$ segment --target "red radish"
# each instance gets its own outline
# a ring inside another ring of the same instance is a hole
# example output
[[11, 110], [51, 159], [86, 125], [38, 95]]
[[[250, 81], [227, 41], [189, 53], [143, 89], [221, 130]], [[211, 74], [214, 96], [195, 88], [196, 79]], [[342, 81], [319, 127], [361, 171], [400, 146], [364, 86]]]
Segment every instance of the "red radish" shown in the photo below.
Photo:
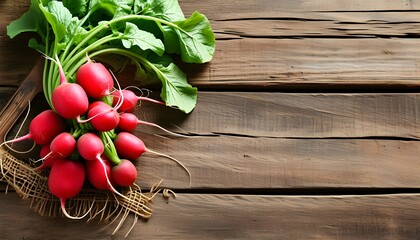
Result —
[[156, 127], [167, 133], [178, 136], [185, 137], [184, 135], [178, 134], [170, 131], [156, 124], [138, 119], [136, 115], [132, 113], [125, 112], [120, 114], [120, 120], [118, 126], [122, 131], [131, 132], [135, 130], [139, 124], [142, 124], [150, 126]]
[[49, 189], [52, 194], [60, 199], [61, 207], [62, 211], [66, 217], [73, 219], [80, 219], [86, 216], [88, 213], [81, 217], [76, 217], [70, 216], [67, 212], [65, 208], [65, 204], [67, 199], [74, 197], [80, 192], [83, 186], [85, 181], [86, 173], [85, 168], [83, 164], [79, 162], [65, 159], [57, 159], [52, 166], [51, 171], [49, 175], [48, 181], [48, 185]]
[[130, 133], [126, 132], [121, 132], [115, 137], [114, 142], [114, 144], [119, 156], [122, 158], [126, 158], [132, 160], [134, 160], [138, 158], [144, 153], [148, 151], [143, 141], [136, 136]]
[[75, 83], [68, 83], [61, 65], [57, 57], [56, 62], [59, 68], [60, 80], [60, 85], [53, 90], [51, 98], [52, 104], [55, 110], [58, 114], [64, 118], [69, 119], [78, 118], [76, 119], [80, 120], [80, 115], [82, 115], [87, 111], [89, 103], [88, 96], [84, 90], [79, 84]]
[[[110, 177], [110, 166], [107, 166], [107, 162], [101, 156], [104, 151], [104, 146], [102, 141], [96, 134], [92, 133], [85, 133], [78, 139], [77, 144], [77, 148], [80, 155], [86, 160], [86, 164], [88, 168], [88, 177], [92, 184], [96, 187], [100, 189], [108, 189], [124, 198], [126, 197], [121, 194], [113, 187], [113, 183]], [[120, 160], [118, 159], [116, 163], [114, 164], [118, 164]]]
[[46, 144], [42, 146], [40, 152], [40, 158], [45, 160], [43, 162], [40, 166], [39, 166], [34, 169], [37, 170], [42, 170], [47, 168], [51, 168], [53, 164], [53, 163], [59, 158], [51, 155], [47, 156], [51, 152], [49, 144]]
[[105, 105], [109, 106], [109, 105], [102, 101], [98, 100], [99, 101], [95, 101], [89, 104], [87, 112], [89, 112], [92, 108], [97, 106], [100, 105]]
[[123, 96], [123, 101], [121, 105], [118, 109], [119, 112], [133, 112], [135, 109], [139, 100], [143, 100], [153, 102], [159, 104], [164, 104], [163, 102], [152, 99], [145, 97], [140, 97], [130, 90], [126, 89], [125, 89], [120, 92], [121, 91], [116, 91], [111, 94], [114, 96], [113, 101], [113, 106], [117, 106], [121, 98], [121, 93]]
[[101, 139], [95, 134], [93, 133], [86, 133], [79, 137], [77, 141], [77, 149], [79, 153], [85, 160], [92, 161], [98, 159], [100, 159], [102, 154], [104, 151], [104, 146]]
[[73, 136], [69, 133], [67, 132], [63, 132], [55, 137], [50, 144], [51, 155], [56, 157], [65, 158], [69, 157], [76, 149], [76, 141]]
[[75, 118], [79, 119], [81, 114], [82, 116], [87, 110], [89, 102], [85, 92], [78, 84], [74, 83], [62, 83], [56, 88], [54, 90], [52, 94], [52, 103], [56, 112], [64, 118], [69, 119]]
[[112, 179], [117, 185], [124, 187], [128, 187], [135, 183], [137, 179], [137, 170], [133, 163], [131, 161], [124, 159], [122, 159], [120, 163], [112, 167], [111, 173]]
[[89, 121], [96, 130], [101, 132], [108, 131], [109, 131], [117, 127], [119, 122], [119, 115], [117, 111], [115, 109], [108, 105], [100, 105], [93, 107], [88, 113], [88, 117]]
[[[113, 184], [111, 176], [111, 163], [107, 160], [95, 160], [91, 161], [85, 161], [85, 163], [87, 171], [87, 177], [90, 183], [96, 188], [102, 190], [112, 190], [112, 189], [109, 184], [113, 185]], [[104, 169], [104, 165], [105, 167], [105, 172]]]
[[164, 154], [148, 149], [145, 145], [143, 141], [136, 136], [130, 133], [126, 132], [121, 132], [114, 138], [114, 144], [116, 149], [118, 153], [121, 158], [125, 158], [133, 160], [139, 158], [143, 153], [147, 152], [168, 158], [177, 163], [186, 170], [190, 178], [190, 186], [191, 184], [191, 175], [188, 169], [180, 162], [176, 159], [168, 155]]
[[78, 84], [80, 84], [85, 91], [88, 96], [94, 98], [100, 98], [109, 95], [114, 86], [113, 78], [109, 71], [105, 67], [103, 64], [96, 62], [92, 62], [90, 58], [88, 58], [88, 62], [81, 66], [78, 70], [76, 74], [76, 80]]
[[57, 114], [51, 110], [45, 110], [36, 116], [31, 122], [29, 126], [29, 133], [25, 135], [15, 139], [3, 142], [0, 146], [4, 144], [16, 142], [21, 141], [28, 139], [32, 139], [35, 143], [39, 145], [43, 145], [51, 142], [54, 137], [66, 130], [66, 125], [63, 119]]

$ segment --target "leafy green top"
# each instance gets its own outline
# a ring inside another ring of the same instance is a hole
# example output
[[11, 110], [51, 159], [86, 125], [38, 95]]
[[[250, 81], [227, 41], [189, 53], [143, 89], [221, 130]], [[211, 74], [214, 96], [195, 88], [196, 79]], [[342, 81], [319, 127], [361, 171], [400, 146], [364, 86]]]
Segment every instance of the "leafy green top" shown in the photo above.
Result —
[[[36, 32], [40, 38], [32, 38], [29, 42], [29, 46], [51, 57], [58, 56], [68, 77], [69, 81], [75, 81], [74, 76], [78, 68], [87, 61], [85, 55], [88, 54], [92, 57], [98, 57], [110, 64], [117, 70], [122, 66], [114, 60], [116, 55], [129, 59], [137, 66], [137, 76], [154, 81], [160, 81], [162, 85], [161, 97], [168, 106], [176, 107], [187, 113], [191, 112], [195, 107], [197, 98], [197, 89], [189, 84], [184, 73], [174, 63], [169, 54], [179, 54], [183, 62], [192, 63], [205, 63], [212, 59], [215, 49], [215, 37], [208, 20], [203, 14], [196, 12], [186, 19], [177, 0], [32, 0], [28, 11], [7, 26], [7, 34], [12, 38], [24, 32]], [[51, 94], [54, 88], [59, 85], [58, 69], [50, 62], [46, 61], [44, 71], [44, 94], [51, 107]]]

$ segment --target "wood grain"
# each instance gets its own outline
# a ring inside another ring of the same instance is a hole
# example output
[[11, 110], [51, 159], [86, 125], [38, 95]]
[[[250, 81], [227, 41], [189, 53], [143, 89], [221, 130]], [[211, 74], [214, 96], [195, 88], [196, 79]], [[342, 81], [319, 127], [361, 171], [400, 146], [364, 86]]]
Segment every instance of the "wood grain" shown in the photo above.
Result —
[[[291, 139], [263, 138], [225, 137], [203, 137], [181, 140], [168, 140], [155, 138], [144, 138], [147, 145], [154, 150], [168, 154], [180, 160], [190, 171], [192, 175], [192, 189], [204, 189], [208, 191], [228, 190], [235, 191], [258, 189], [329, 189], [333, 191], [343, 191], [354, 189], [375, 189], [418, 188], [420, 184], [418, 155], [420, 154], [420, 142], [416, 141], [383, 140]], [[147, 188], [163, 179], [162, 186], [175, 189], [183, 189], [188, 188], [188, 176], [182, 168], [168, 159], [156, 157], [151, 154], [145, 154], [136, 163], [138, 171], [140, 185]]]
[[[167, 202], [158, 195], [152, 206], [156, 211], [148, 223], [138, 222], [127, 239], [272, 239], [416, 239], [420, 230], [418, 223], [420, 219], [418, 212], [420, 200], [419, 195], [386, 195], [378, 196], [374, 195], [358, 196], [308, 196], [212, 195], [179, 194], [177, 199], [171, 199]], [[9, 219], [2, 222], [2, 237], [6, 239], [46, 239], [122, 239], [131, 224], [130, 220], [114, 237], [110, 235], [116, 225], [107, 228], [102, 224], [98, 224], [94, 221], [89, 224], [81, 222], [41, 217], [28, 208], [27, 204], [18, 199], [14, 194], [0, 195], [0, 219]]]
[[418, 1], [406, 0], [397, 1], [389, 0], [374, 0], [368, 1], [360, 0], [346, 1], [328, 0], [318, 1], [296, 0], [284, 0], [280, 1], [276, 0], [265, 0], [263, 5], [260, 0], [234, 0], [227, 2], [223, 2], [223, 8], [220, 8], [220, 0], [208, 0], [201, 2], [186, 0], [179, 0], [179, 2], [182, 7], [184, 14], [189, 15], [195, 10], [199, 10], [212, 18], [220, 14], [236, 14], [234, 13], [244, 14], [258, 12], [274, 12], [279, 11], [292, 12], [299, 11], [303, 12], [318, 11], [358, 11], [362, 12], [383, 11], [405, 11], [420, 10], [420, 4]]
[[[419, 101], [420, 1], [366, 0], [345, 1], [267, 0], [197, 1], [179, 0], [186, 16], [198, 9], [209, 18], [217, 37], [216, 53], [212, 62], [204, 65], [180, 64], [191, 83], [200, 88], [198, 106], [188, 117], [177, 110], [146, 104], [136, 113], [141, 119], [157, 123], [176, 132], [187, 133], [191, 137], [174, 139], [158, 135], [160, 131], [142, 125], [136, 132], [151, 149], [176, 157], [191, 171], [193, 178], [192, 187], [188, 188], [188, 178], [184, 170], [168, 159], [147, 154], [135, 162], [139, 172], [138, 182], [145, 190], [163, 178], [162, 187], [175, 189], [179, 196], [175, 199], [164, 199], [159, 194], [153, 203], [154, 215], [148, 222], [138, 222], [128, 239], [415, 239], [420, 235], [419, 222], [420, 195], [416, 194], [420, 186], [419, 168], [420, 130]], [[121, 239], [132, 224], [129, 220], [115, 237], [110, 235], [114, 228], [92, 222], [88, 224], [60, 218], [41, 217], [13, 192], [4, 195], [0, 194], [0, 219], [2, 239]], [[6, 25], [27, 10], [29, 0], [6, 0], [0, 2], [0, 106], [4, 106], [38, 59], [39, 54], [26, 46], [31, 35], [20, 36], [12, 40], [6, 36]], [[125, 82], [131, 81], [131, 75], [117, 77]], [[0, 191], [4, 192], [5, 186], [0, 184]]]
[[[222, 9], [219, 1], [209, 1], [205, 4], [199, 4], [189, 1], [180, 1], [186, 15], [198, 9], [207, 15], [218, 37], [215, 58], [211, 63], [203, 65], [193, 65], [183, 64], [182, 69], [187, 73], [191, 83], [203, 89], [245, 89], [251, 85], [254, 90], [295, 89], [342, 89], [367, 90], [374, 84], [376, 89], [382, 89], [415, 87], [420, 88], [418, 74], [419, 41], [416, 37], [419, 33], [419, 14], [416, 10], [419, 6], [418, 2], [404, 1], [377, 1], [366, 3], [362, 1], [352, 1], [348, 3], [337, 1], [320, 2], [296, 1], [266, 1], [262, 4], [254, 0], [225, 2]], [[6, 35], [6, 25], [27, 9], [28, 1], [3, 1], [0, 5], [0, 11], [3, 20], [0, 24], [0, 74], [1, 84], [18, 86], [34, 64], [39, 54], [26, 46], [31, 35], [20, 36], [12, 40]]]
[[[418, 106], [420, 95], [412, 93], [402, 94], [321, 94], [269, 93], [241, 93], [227, 92], [221, 93], [201, 92], [198, 106], [188, 117], [176, 110], [145, 103], [136, 113], [139, 118], [160, 124], [169, 129], [181, 133], [185, 131], [192, 135], [188, 138], [175, 138], [161, 137], [151, 134], [162, 134], [161, 130], [141, 125], [135, 133], [142, 138], [150, 149], [176, 157], [190, 170], [193, 176], [192, 189], [292, 189], [317, 188], [345, 189], [356, 188], [417, 188], [420, 183], [417, 170], [420, 166], [417, 160], [419, 152]], [[176, 189], [188, 188], [188, 178], [184, 170], [168, 159], [147, 154], [137, 162], [139, 172], [139, 183], [147, 189], [160, 180], [164, 178], [163, 186]], [[38, 102], [34, 106], [42, 106]], [[179, 126], [181, 130], [171, 124]]]
[[0, 1], [0, 17], [1, 15], [0, 25], [0, 86], [13, 86], [17, 87], [22, 82], [35, 64], [41, 54], [29, 48], [27, 43], [30, 37], [34, 37], [28, 33], [10, 40], [6, 33], [6, 26], [13, 20], [17, 18], [27, 11], [31, 1], [25, 0], [20, 0], [16, 1], [8, 0]]
[[[223, 92], [200, 92], [197, 107], [192, 113], [187, 116], [174, 109], [148, 104], [144, 104], [136, 114], [141, 119], [157, 123], [174, 131], [191, 133], [197, 135], [242, 135], [259, 137], [318, 138], [347, 138], [380, 137], [418, 138], [420, 134], [420, 110], [420, 95], [416, 93], [395, 93], [383, 94], [375, 93], [371, 94], [363, 93], [359, 94], [351, 93], [347, 94], [331, 93], [287, 93]], [[142, 128], [146, 130], [151, 128]]]

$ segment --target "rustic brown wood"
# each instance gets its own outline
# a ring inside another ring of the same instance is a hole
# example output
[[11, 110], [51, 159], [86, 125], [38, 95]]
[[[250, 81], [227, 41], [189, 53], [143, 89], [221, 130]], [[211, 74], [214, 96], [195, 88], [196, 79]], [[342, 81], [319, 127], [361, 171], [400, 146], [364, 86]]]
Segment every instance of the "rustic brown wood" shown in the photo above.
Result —
[[[188, 117], [176, 110], [145, 103], [137, 115], [142, 119], [155, 122], [171, 130], [192, 136], [188, 138], [171, 138], [153, 135], [163, 132], [149, 127], [140, 127], [136, 132], [151, 149], [174, 156], [187, 166], [193, 175], [192, 187], [188, 188], [188, 177], [184, 170], [171, 160], [146, 154], [136, 162], [139, 172], [139, 183], [145, 190], [163, 178], [162, 187], [175, 189], [179, 198], [166, 200], [159, 194], [153, 203], [154, 214], [148, 223], [138, 222], [128, 239], [418, 239], [420, 234], [418, 212], [420, 201], [418, 191], [420, 185], [418, 156], [420, 147], [419, 113], [420, 89], [419, 65], [420, 1], [366, 0], [341, 1], [269, 0], [197, 1], [179, 0], [186, 16], [198, 9], [209, 18], [217, 37], [216, 55], [212, 62], [204, 65], [180, 64], [192, 84], [200, 88], [198, 106]], [[121, 239], [132, 223], [128, 221], [116, 236], [110, 236], [113, 230], [95, 222], [89, 224], [58, 218], [41, 217], [13, 192], [0, 196], [1, 239]], [[5, 105], [39, 58], [39, 53], [26, 47], [30, 34], [10, 40], [6, 34], [6, 25], [25, 11], [30, 3], [26, 0], [0, 2], [0, 107]], [[117, 76], [124, 82], [131, 81], [132, 74]], [[283, 89], [300, 93], [282, 93]], [[5, 185], [0, 185], [0, 191], [4, 193]], [[312, 93], [325, 91], [333, 93]]]
[[7, 133], [12, 127], [18, 119], [22, 112], [23, 112], [38, 93], [42, 92], [42, 78], [43, 64], [44, 62], [41, 58], [34, 67], [11, 98], [9, 102], [6, 103], [4, 107], [0, 112], [0, 124], [1, 128], [0, 133], [0, 139], [4, 139]]
[[[376, 1], [372, 2], [354, 1], [347, 3], [339, 3], [335, 1], [312, 3], [305, 1], [268, 1], [262, 2], [249, 0], [240, 2], [232, 1], [223, 4], [222, 11], [218, 1], [208, 1], [204, 4], [181, 1], [187, 15], [197, 8], [208, 16], [218, 37], [216, 57], [210, 64], [195, 66], [183, 66], [191, 82], [202, 89], [217, 88], [244, 89], [251, 85], [255, 89], [299, 89], [313, 87], [320, 89], [330, 88], [357, 87], [365, 90], [373, 84], [378, 88], [401, 87], [420, 87], [418, 75], [418, 62], [416, 58], [419, 54], [417, 39], [383, 39], [375, 37], [410, 37], [418, 35], [419, 16], [418, 12], [400, 12], [419, 8], [418, 3], [407, 1], [395, 3], [391, 1]], [[3, 85], [18, 85], [30, 70], [38, 53], [24, 46], [31, 35], [20, 36], [16, 39], [10, 40], [5, 32], [7, 24], [27, 9], [28, 1], [4, 1], [0, 7], [0, 12], [5, 20], [1, 22], [0, 39], [0, 76]], [[337, 39], [337, 37], [349, 37], [358, 39]], [[305, 38], [300, 40], [290, 39], [295, 37]]]
[[[328, 188], [337, 191], [348, 189], [361, 188], [365, 189], [420, 188], [420, 178], [419, 173], [420, 163], [418, 159], [420, 142], [414, 141], [380, 140], [294, 139], [227, 137], [203, 137], [181, 140], [182, 139], [170, 140], [155, 138], [145, 138], [146, 144], [154, 150], [168, 154], [180, 160], [192, 173], [192, 189], [244, 189], [248, 191], [254, 189], [311, 189]], [[170, 188], [188, 188], [188, 176], [181, 167], [167, 159], [146, 154], [135, 163], [138, 169], [140, 186], [148, 188], [163, 179], [162, 187]]]
[[15, 1], [9, 0], [0, 2], [0, 17], [1, 15], [0, 25], [0, 86], [19, 86], [33, 67], [40, 56], [39, 53], [27, 47], [27, 43], [30, 37], [29, 35], [19, 36], [12, 40], [6, 35], [6, 27], [10, 22], [23, 14], [29, 8], [30, 1], [24, 0]]
[[369, 89], [376, 90], [399, 87], [419, 87], [417, 56], [419, 52], [418, 46], [420, 42], [416, 39], [299, 39], [244, 38], [225, 41], [219, 41], [214, 60], [210, 64], [202, 66], [189, 66], [190, 81], [201, 89], [210, 88], [230, 89], [252, 86], [252, 90], [287, 88], [303, 91], [309, 87], [321, 90], [329, 89], [333, 87], [340, 87], [347, 90], [352, 89], [357, 91]]
[[[167, 202], [158, 195], [153, 205], [156, 214], [146, 223], [138, 222], [127, 239], [271, 239], [416, 239], [420, 230], [419, 225], [420, 218], [418, 212], [420, 201], [419, 195], [318, 196], [230, 195], [219, 195], [207, 194], [203, 195], [187, 194], [179, 194], [177, 199], [171, 199]], [[2, 238], [9, 239], [122, 239], [129, 227], [130, 223], [124, 226], [114, 237], [110, 236], [115, 226], [106, 227], [93, 221], [89, 224], [60, 219], [53, 219], [46, 217], [41, 217], [28, 208], [27, 204], [18, 199], [14, 194], [0, 195], [0, 219], [7, 219], [2, 222]]]
[[[387, 137], [418, 138], [420, 134], [419, 124], [420, 119], [419, 112], [420, 95], [416, 93], [397, 94], [393, 93], [385, 94], [353, 94], [319, 93], [315, 94], [293, 93], [226, 92], [200, 92], [197, 106], [195, 110], [187, 116], [176, 110], [145, 103], [137, 113], [140, 119], [156, 122], [174, 131], [202, 135], [239, 135], [269, 137], [314, 138], [349, 138], [372, 137]], [[147, 130], [152, 128], [141, 128]]]
[[219, 14], [233, 14], [238, 13], [243, 14], [259, 12], [283, 11], [288, 12], [303, 11], [301, 12], [316, 11], [359, 11], [363, 12], [370, 11], [407, 11], [420, 9], [420, 4], [418, 1], [406, 0], [397, 1], [389, 0], [375, 0], [367, 1], [361, 0], [343, 1], [329, 0], [317, 1], [295, 0], [284, 0], [280, 1], [276, 0], [267, 0], [263, 3], [258, 0], [234, 0], [227, 2], [223, 2], [223, 6], [221, 9], [219, 0], [207, 0], [204, 2], [185, 0], [179, 0], [179, 2], [182, 7], [184, 14], [188, 15], [195, 10], [205, 13], [210, 19]]
[[[420, 94], [311, 94], [256, 93], [222, 93], [202, 92], [196, 110], [187, 117], [177, 111], [146, 103], [137, 114], [140, 118], [157, 123], [179, 133], [188, 132], [192, 137], [174, 139], [152, 135], [152, 133], [163, 134], [160, 130], [146, 126], [140, 126], [136, 132], [151, 149], [174, 156], [186, 165], [193, 175], [192, 187], [196, 189], [207, 188], [218, 189], [222, 188], [245, 189], [259, 188], [280, 189], [315, 188], [416, 188], [420, 186], [417, 169], [418, 141], [403, 141], [405, 137], [414, 140], [418, 137], [418, 103]], [[140, 184], [147, 188], [164, 178], [163, 186], [173, 188], [188, 188], [188, 178], [184, 170], [170, 160], [146, 154], [137, 164], [139, 168]], [[364, 137], [379, 138], [403, 138], [400, 140], [359, 139]], [[182, 130], [172, 125], [177, 124]], [[169, 120], [166, 116], [172, 116]]]

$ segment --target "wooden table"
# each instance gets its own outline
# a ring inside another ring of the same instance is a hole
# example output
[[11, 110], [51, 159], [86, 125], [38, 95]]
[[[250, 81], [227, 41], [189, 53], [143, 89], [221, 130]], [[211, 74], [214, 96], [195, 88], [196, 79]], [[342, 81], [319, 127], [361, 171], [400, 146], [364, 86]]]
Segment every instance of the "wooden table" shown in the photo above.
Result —
[[[187, 16], [197, 9], [204, 13], [210, 20], [217, 37], [217, 50], [212, 62], [202, 66], [183, 66], [191, 83], [200, 88], [198, 106], [188, 117], [172, 109], [147, 107], [141, 115], [175, 131], [180, 131], [174, 124], [195, 137], [170, 139], [145, 134], [145, 142], [156, 150], [167, 153], [181, 160], [193, 174], [192, 188], [188, 188], [188, 179], [184, 171], [175, 163], [148, 155], [139, 159], [139, 185], [149, 187], [163, 178], [162, 187], [174, 189], [178, 198], [166, 200], [158, 195], [151, 206], [155, 211], [148, 222], [139, 221], [129, 236], [131, 239], [420, 239], [420, 93], [420, 1], [354, 0], [350, 1], [332, 0], [315, 1], [303, 0], [283, 0], [201, 1], [183, 0], [179, 2]], [[97, 222], [88, 223], [39, 216], [9, 188], [8, 195], [0, 194], [0, 239], [121, 239], [131, 225], [124, 226], [115, 236], [111, 236], [113, 228]], [[6, 0], [0, 2], [0, 107], [4, 105], [33, 66], [39, 54], [26, 47], [27, 36], [12, 41], [5, 35], [5, 25], [27, 9], [29, 0]]]

